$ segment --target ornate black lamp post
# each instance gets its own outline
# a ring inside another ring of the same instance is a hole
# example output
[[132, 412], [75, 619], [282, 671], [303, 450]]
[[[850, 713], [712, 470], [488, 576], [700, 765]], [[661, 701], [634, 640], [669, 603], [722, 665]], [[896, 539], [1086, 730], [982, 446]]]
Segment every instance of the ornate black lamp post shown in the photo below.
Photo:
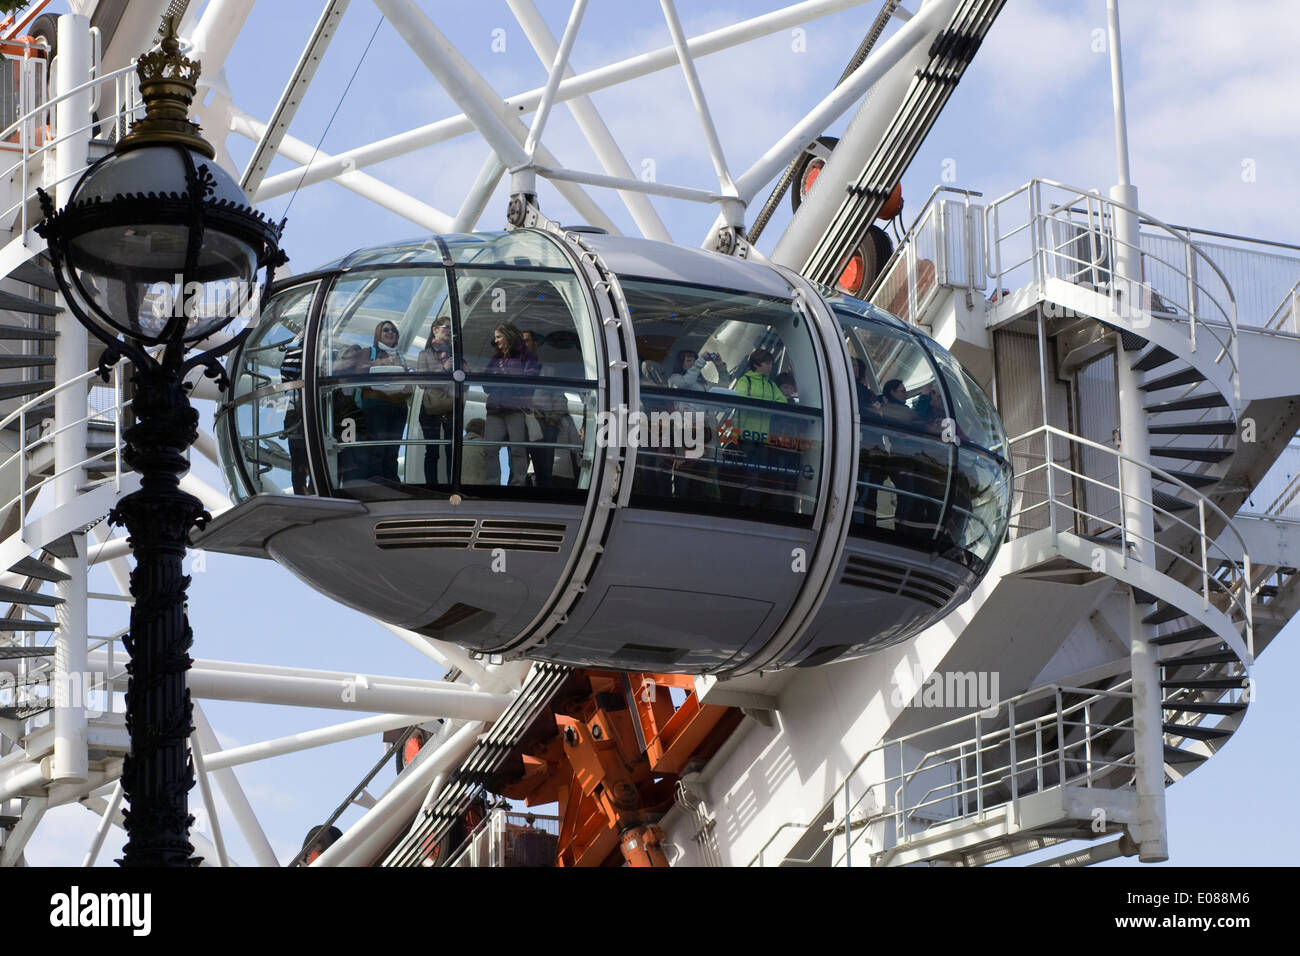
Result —
[[186, 682], [192, 634], [184, 610], [189, 578], [181, 573], [189, 529], [208, 519], [199, 500], [178, 487], [189, 466], [184, 452], [197, 439], [197, 414], [190, 406], [183, 378], [197, 366], [227, 385], [218, 357], [237, 346], [243, 335], [187, 358], [189, 351], [242, 315], [253, 316], [261, 299], [256, 274], [265, 267], [268, 285], [275, 267], [287, 260], [278, 247], [281, 228], [253, 210], [238, 184], [212, 161], [215, 152], [188, 117], [201, 65], [181, 55], [174, 18], [166, 18], [161, 48], [139, 58], [138, 73], [146, 112], [110, 154], [87, 169], [64, 209], [56, 212], [48, 194], [39, 193], [45, 217], [37, 230], [47, 241], [58, 282], [70, 311], [107, 347], [99, 364], [103, 373], [124, 356], [134, 364], [134, 425], [125, 432], [125, 460], [141, 477], [141, 489], [121, 499], [109, 521], [126, 526], [136, 562], [130, 581], [134, 602], [126, 647], [130, 657], [126, 723], [133, 747], [122, 772], [127, 836], [124, 866], [196, 866], [188, 836], [187, 795], [195, 780], [185, 744], [192, 731], [192, 708]]

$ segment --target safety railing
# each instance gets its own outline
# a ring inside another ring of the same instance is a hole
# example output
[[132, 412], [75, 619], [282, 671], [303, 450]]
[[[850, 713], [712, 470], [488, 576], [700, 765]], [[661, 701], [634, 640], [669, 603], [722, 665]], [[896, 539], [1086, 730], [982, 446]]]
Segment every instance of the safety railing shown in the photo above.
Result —
[[[123, 135], [131, 119], [142, 107], [134, 75], [136, 67], [132, 64], [92, 79], [41, 103], [0, 131], [0, 142], [18, 134], [20, 148], [13, 153], [16, 161], [0, 172], [0, 177], [20, 184], [19, 199], [0, 214], [0, 220], [8, 222], [17, 214], [20, 223], [19, 236], [25, 237], [30, 227], [29, 206], [35, 195], [35, 187], [39, 186], [52, 193], [60, 184], [78, 179], [87, 167], [79, 165], [73, 172], [60, 176], [33, 168], [33, 160], [50, 155], [60, 144], [90, 131], [110, 130], [113, 141]], [[102, 92], [112, 87], [111, 112], [96, 118], [92, 115], [86, 123], [70, 130], [58, 129], [48, 133], [48, 121], [58, 103], [90, 91], [93, 101], [101, 105], [107, 102]]]
[[[1060, 279], [1109, 296], [1115, 315], [1127, 316], [1138, 331], [1154, 320], [1184, 323], [1190, 352], [1208, 339], [1215, 350], [1212, 362], [1226, 366], [1235, 388], [1239, 369], [1237, 307], [1232, 288], [1215, 262], [1182, 233], [1128, 205], [1096, 193], [1044, 179], [1035, 179], [987, 205], [987, 271], [997, 289], [1017, 289], [1032, 284], [1041, 289], [1048, 279]], [[1118, 236], [1117, 219], [1131, 214], [1148, 223], [1157, 235], [1173, 240], [1182, 257], [1177, 261], [1142, 247], [1142, 233], [1128, 241]], [[1120, 258], [1138, 262], [1142, 279], [1134, 287], [1113, 272]], [[1150, 278], [1159, 272], [1159, 283]]]
[[910, 323], [917, 324], [940, 289], [946, 287], [972, 290], [985, 288], [983, 207], [970, 201], [983, 194], [940, 185], [935, 188], [892, 255], [883, 266], [865, 298], [873, 304]]
[[[1133, 786], [1135, 777], [1131, 680], [1104, 690], [1048, 685], [997, 703], [983, 711], [961, 717], [878, 744], [862, 756], [811, 820], [825, 822], [823, 838], [803, 857], [781, 856], [781, 864], [811, 864], [831, 848], [831, 865], [853, 865], [858, 845], [872, 834], [891, 834], [894, 849], [927, 829], [985, 820], [991, 812], [1009, 804], [1015, 813], [1022, 798], [1063, 785], [1114, 790]], [[771, 843], [791, 825], [779, 827], [748, 865], [762, 865]], [[870, 775], [871, 782], [854, 785], [859, 771]], [[890, 848], [879, 844], [868, 855], [877, 856]], [[865, 859], [860, 848], [856, 860]]]
[[[29, 507], [39, 491], [68, 473], [80, 473], [89, 466], [100, 465], [96, 470], [107, 477], [85, 481], [82, 487], [113, 481], [115, 489], [120, 489], [123, 470], [122, 449], [122, 412], [128, 403], [124, 403], [121, 365], [115, 365], [110, 373], [111, 401], [100, 393], [109, 390], [102, 387], [98, 370], [90, 370], [26, 401], [0, 419], [0, 430], [17, 423], [19, 447], [0, 462], [0, 475], [17, 468], [17, 493], [0, 505], [0, 515], [17, 505], [19, 510], [19, 530], [26, 526]], [[111, 446], [97, 452], [88, 451], [74, 463], [40, 476], [34, 481], [30, 469], [31, 457], [44, 446], [53, 447], [58, 436], [72, 429], [96, 424], [111, 426], [113, 439]], [[40, 421], [33, 421], [33, 410], [52, 404], [56, 396], [68, 389], [86, 392], [86, 415], [75, 420], [61, 423], [50, 419], [52, 427], [44, 427], [49, 415], [43, 415]], [[42, 426], [36, 438], [28, 439], [29, 428], [34, 425]]]
[[1264, 324], [1264, 328], [1288, 331], [1295, 334], [1300, 334], [1300, 280], [1298, 280], [1285, 295]]
[[[1045, 528], [1109, 540], [1116, 548], [1120, 566], [1138, 558], [1129, 549], [1149, 544], [1158, 566], [1199, 592], [1203, 610], [1213, 606], [1226, 614], [1242, 634], [1253, 658], [1253, 615], [1250, 594], [1251, 566], [1246, 541], [1223, 510], [1186, 482], [1155, 466], [1135, 459], [1114, 448], [1077, 436], [1051, 425], [1042, 425], [1009, 441], [1013, 461], [1039, 457], [1038, 463], [1016, 468], [1011, 521], [1012, 537]], [[1126, 465], [1177, 487], [1179, 495], [1196, 509], [1195, 521], [1188, 521], [1177, 512], [1142, 498], [1133, 478], [1125, 479]], [[1178, 528], [1191, 534], [1191, 548], [1171, 546], [1157, 534], [1145, 535], [1124, 520], [1124, 511], [1134, 502], [1152, 508], [1155, 524], [1168, 531]], [[1216, 518], [1240, 547], [1240, 562], [1216, 540], [1220, 535], [1207, 525]], [[1083, 469], [1079, 464], [1083, 449], [1112, 460], [1114, 469]], [[1027, 445], [1042, 442], [1042, 455], [1025, 451]], [[1096, 475], [1096, 471], [1115, 475], [1114, 480]]]
[[452, 867], [503, 867], [521, 864], [517, 843], [521, 836], [542, 833], [558, 840], [560, 817], [513, 811], [505, 807], [492, 808], [468, 836], [448, 865]]

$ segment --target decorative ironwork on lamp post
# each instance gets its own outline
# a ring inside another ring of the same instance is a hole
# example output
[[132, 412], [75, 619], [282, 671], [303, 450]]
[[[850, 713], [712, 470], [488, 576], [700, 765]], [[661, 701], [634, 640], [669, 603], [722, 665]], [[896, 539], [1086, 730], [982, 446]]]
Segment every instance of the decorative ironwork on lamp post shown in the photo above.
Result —
[[264, 267], [267, 285], [286, 258], [278, 246], [282, 228], [255, 211], [234, 179], [212, 161], [216, 153], [188, 116], [201, 66], [181, 54], [174, 17], [167, 17], [159, 48], [140, 57], [137, 68], [145, 113], [109, 154], [88, 168], [62, 211], [39, 189], [44, 219], [36, 228], [46, 243], [67, 308], [107, 347], [99, 363], [102, 374], [123, 357], [133, 362], [133, 425], [125, 432], [125, 460], [141, 476], [141, 489], [122, 498], [108, 520], [126, 527], [137, 564], [132, 572], [126, 724], [132, 745], [121, 778], [127, 799], [124, 866], [197, 866], [189, 839], [188, 793], [195, 781], [186, 742], [193, 731], [191, 702], [186, 682], [192, 636], [184, 609], [189, 578], [181, 572], [189, 530], [209, 519], [199, 500], [178, 486], [188, 467], [186, 450], [197, 438], [198, 415], [189, 403], [184, 376], [199, 367], [229, 387], [218, 357], [236, 348], [248, 331], [187, 358], [189, 352], [239, 317], [253, 317], [261, 299], [256, 276]]

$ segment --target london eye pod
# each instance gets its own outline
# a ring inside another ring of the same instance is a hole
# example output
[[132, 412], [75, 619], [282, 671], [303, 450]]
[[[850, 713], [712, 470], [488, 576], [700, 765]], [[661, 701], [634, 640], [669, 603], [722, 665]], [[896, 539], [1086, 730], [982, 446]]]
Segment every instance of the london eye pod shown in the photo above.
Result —
[[505, 233], [437, 236], [359, 251], [278, 286], [232, 366], [233, 389], [216, 417], [224, 474], [236, 506], [205, 532], [203, 547], [272, 557], [322, 593], [383, 620], [478, 652], [628, 670], [734, 675], [852, 657], [912, 636], [963, 602], [988, 568], [1008, 521], [1011, 473], [1002, 423], [982, 390], [943, 348], [886, 312], [815, 286], [780, 267], [652, 241], [573, 230], [520, 229]]

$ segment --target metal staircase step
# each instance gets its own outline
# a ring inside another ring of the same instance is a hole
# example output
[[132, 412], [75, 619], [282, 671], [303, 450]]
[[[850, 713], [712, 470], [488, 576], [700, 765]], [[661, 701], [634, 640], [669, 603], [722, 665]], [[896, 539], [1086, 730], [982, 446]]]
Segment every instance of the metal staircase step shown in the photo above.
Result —
[[26, 557], [10, 567], [11, 571], [22, 575], [56, 583], [69, 580], [71, 576], [33, 557]]
[[51, 709], [53, 705], [42, 703], [26, 704], [16, 706], [0, 707], [0, 718], [15, 720], [23, 720], [43, 713]]
[[[1194, 488], [1202, 488], [1217, 484], [1221, 480], [1215, 476], [1169, 469], [1165, 469], [1169, 475]], [[1173, 484], [1157, 473], [1153, 473], [1153, 479], [1168, 484]]]
[[63, 311], [60, 307], [44, 303], [37, 300], [7, 292], [0, 291], [0, 310], [6, 310], [25, 313], [51, 316], [56, 315]]
[[1230, 406], [1225, 397], [1216, 392], [1211, 392], [1206, 394], [1160, 403], [1145, 406], [1145, 410], [1150, 413], [1157, 413], [1204, 409]]
[[1164, 688], [1183, 689], [1225, 689], [1242, 688], [1244, 678], [1239, 677], [1235, 678], [1194, 678], [1167, 680], [1162, 680], [1159, 685]]
[[1133, 592], [1133, 599], [1136, 604], [1154, 604], [1158, 601], [1157, 597], [1149, 592], [1134, 587]]
[[1161, 667], [1176, 667], [1214, 663], [1231, 663], [1238, 660], [1237, 654], [1229, 650], [1215, 650], [1217, 651], [1194, 652], [1176, 657], [1158, 660]]
[[1156, 346], [1139, 357], [1131, 366], [1135, 371], [1147, 371], [1161, 366], [1175, 359], [1175, 354], [1160, 346]]
[[9, 340], [19, 340], [48, 341], [57, 338], [58, 333], [54, 330], [36, 329], [23, 326], [0, 325], [0, 339]]
[[1148, 428], [1149, 433], [1154, 434], [1195, 435], [1234, 435], [1238, 427], [1234, 421], [1225, 421], [1197, 422], [1152, 426]]
[[75, 558], [77, 555], [76, 546], [72, 538], [71, 532], [46, 545], [44, 549], [47, 553], [57, 558], [66, 559]]
[[63, 599], [53, 596], [34, 591], [28, 591], [18, 588], [0, 586], [0, 602], [37, 606], [55, 607], [64, 603]]
[[[52, 622], [18, 619], [0, 618], [0, 632], [7, 631], [53, 631], [56, 625]], [[1, 658], [4, 653], [0, 653]]]
[[1177, 736], [1205, 741], [1222, 739], [1231, 736], [1232, 730], [1216, 728], [1206, 728], [1193, 725], [1166, 724], [1162, 724], [1162, 728], [1165, 733]]
[[1148, 344], [1148, 340], [1133, 332], [1121, 329], [1119, 332], [1121, 344], [1125, 351], [1139, 351]]
[[1198, 624], [1188, 628], [1153, 638], [1149, 643], [1160, 646], [1203, 640], [1215, 636], [1215, 632], [1207, 626]]
[[1157, 490], [1152, 490], [1152, 502], [1155, 506], [1168, 512], [1176, 512], [1190, 510], [1196, 507], [1193, 503], [1173, 495]]
[[10, 272], [8, 278], [34, 285], [49, 291], [59, 291], [58, 283], [52, 271], [35, 260], [28, 260]]
[[1214, 463], [1220, 462], [1232, 456], [1234, 452], [1228, 449], [1214, 449], [1167, 447], [1151, 447], [1150, 454], [1154, 456], [1191, 461], [1200, 461]]
[[1158, 391], [1177, 386], [1199, 383], [1206, 380], [1204, 374], [1194, 367], [1190, 366], [1177, 372], [1157, 378], [1139, 385], [1139, 389], [1143, 391]]
[[53, 366], [56, 358], [52, 355], [37, 355], [3, 354], [0, 357], [0, 369], [47, 367]]
[[[54, 403], [49, 403], [31, 407], [27, 410], [26, 417], [27, 428], [32, 428], [38, 426], [44, 418], [52, 418], [54, 414]], [[15, 419], [5, 426], [6, 431], [16, 431], [19, 426], [19, 421]]]
[[1156, 610], [1141, 619], [1143, 624], [1156, 624], [1165, 623], [1186, 616], [1188, 612], [1164, 602], [1158, 602]]
[[0, 400], [37, 394], [50, 390], [55, 386], [56, 382], [54, 378], [41, 378], [22, 382], [13, 382], [0, 384]]
[[1181, 750], [1175, 747], [1165, 745], [1164, 750], [1164, 763], [1173, 764], [1198, 763], [1209, 758], [1205, 755], [1193, 753]]
[[54, 656], [56, 650], [52, 647], [0, 646], [0, 660], [7, 659], [25, 659]]
[[1237, 714], [1247, 709], [1248, 705], [1244, 703], [1201, 703], [1197, 702], [1173, 703], [1167, 701], [1162, 704], [1163, 710], [1173, 710], [1191, 713], [1213, 714], [1227, 716]]

